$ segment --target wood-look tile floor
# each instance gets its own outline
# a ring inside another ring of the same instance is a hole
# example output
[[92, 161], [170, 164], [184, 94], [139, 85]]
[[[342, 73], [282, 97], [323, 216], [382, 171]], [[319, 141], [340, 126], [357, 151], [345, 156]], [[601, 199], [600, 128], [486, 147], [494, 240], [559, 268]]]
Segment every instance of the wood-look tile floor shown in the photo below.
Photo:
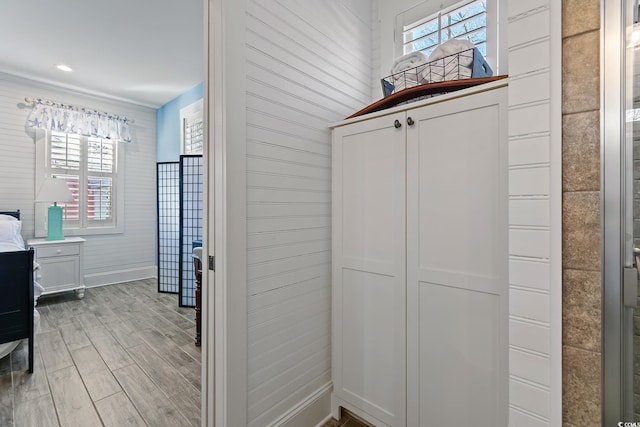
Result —
[[325, 423], [322, 427], [371, 427], [371, 425], [366, 422], [355, 415], [346, 410], [342, 409], [341, 418], [340, 420], [332, 419]]
[[84, 299], [79, 299], [72, 293], [40, 298], [37, 309], [42, 316], [35, 340], [34, 374], [27, 374], [27, 346], [25, 340], [8, 356], [0, 360], [0, 427], [95, 426], [119, 427], [124, 426], [176, 427], [200, 425], [200, 409], [201, 357], [200, 348], [194, 346], [195, 325], [193, 308], [178, 308], [176, 295], [158, 293], [156, 280], [144, 280], [86, 290]]

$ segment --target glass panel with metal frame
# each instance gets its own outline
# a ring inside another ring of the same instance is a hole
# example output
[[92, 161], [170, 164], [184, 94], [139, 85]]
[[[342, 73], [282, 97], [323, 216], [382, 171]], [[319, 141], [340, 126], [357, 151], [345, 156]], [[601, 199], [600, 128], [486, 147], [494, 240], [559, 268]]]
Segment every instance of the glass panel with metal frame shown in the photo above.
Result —
[[625, 61], [624, 94], [623, 98], [625, 111], [624, 118], [624, 184], [623, 188], [625, 237], [623, 259], [624, 263], [622, 329], [622, 363], [623, 409], [625, 420], [640, 422], [640, 370], [636, 369], [640, 366], [640, 311], [637, 306], [638, 284], [638, 270], [640, 259], [640, 210], [640, 31], [637, 0], [626, 0], [625, 35], [625, 43], [624, 47]]

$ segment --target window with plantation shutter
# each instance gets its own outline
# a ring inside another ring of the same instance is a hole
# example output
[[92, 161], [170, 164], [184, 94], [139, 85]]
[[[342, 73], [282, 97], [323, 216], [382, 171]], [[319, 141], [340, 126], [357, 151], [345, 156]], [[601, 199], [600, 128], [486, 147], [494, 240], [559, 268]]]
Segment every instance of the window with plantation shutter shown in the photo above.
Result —
[[[38, 168], [36, 181], [42, 181], [46, 176], [65, 180], [74, 197], [74, 202], [58, 204], [63, 207], [63, 223], [66, 235], [79, 235], [121, 232], [123, 219], [122, 193], [123, 183], [123, 165], [118, 154], [118, 144], [115, 140], [93, 137], [89, 137], [52, 131], [47, 133], [37, 148]], [[41, 221], [36, 220], [36, 236], [46, 236], [46, 225]], [[36, 216], [46, 215], [46, 204], [36, 203]]]
[[115, 174], [114, 162], [115, 146], [114, 142], [110, 140], [94, 138], [89, 138], [87, 145], [87, 178], [86, 182], [87, 188], [86, 206], [87, 210], [86, 217], [87, 221], [94, 224], [100, 223], [105, 224], [110, 224], [113, 219], [114, 184]]
[[449, 8], [403, 26], [402, 42], [403, 54], [420, 51], [428, 55], [439, 45], [450, 39], [470, 40], [476, 46], [483, 56], [487, 57], [487, 2], [483, 0], [470, 1], [466, 0]]
[[203, 143], [204, 129], [202, 117], [198, 118], [194, 119], [185, 118], [183, 123], [184, 131], [184, 154], [203, 154]]
[[180, 110], [181, 132], [181, 154], [186, 155], [203, 154], [204, 140], [203, 104], [202, 99], [201, 99], [185, 107]]

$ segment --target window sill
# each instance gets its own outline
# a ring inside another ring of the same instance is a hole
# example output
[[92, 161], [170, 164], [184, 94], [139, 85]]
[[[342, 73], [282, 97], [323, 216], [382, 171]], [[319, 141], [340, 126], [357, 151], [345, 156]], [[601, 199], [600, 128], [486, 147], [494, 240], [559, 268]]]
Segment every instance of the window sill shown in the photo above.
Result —
[[[120, 226], [121, 227], [99, 227], [83, 229], [64, 229], [62, 233], [66, 236], [82, 236], [101, 235], [120, 234], [124, 234], [124, 227]], [[34, 237], [41, 238], [48, 236], [46, 230], [43, 232], [36, 232]]]

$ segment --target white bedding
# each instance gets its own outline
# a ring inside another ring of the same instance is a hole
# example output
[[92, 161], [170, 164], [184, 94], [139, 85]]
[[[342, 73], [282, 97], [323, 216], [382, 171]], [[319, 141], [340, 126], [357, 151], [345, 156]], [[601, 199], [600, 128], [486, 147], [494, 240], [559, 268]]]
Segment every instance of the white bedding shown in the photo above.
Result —
[[[0, 215], [0, 252], [7, 252], [20, 251], [25, 249], [24, 242], [21, 236], [21, 222], [12, 217], [5, 218], [5, 215]], [[0, 359], [9, 354], [18, 345], [20, 341], [11, 342], [0, 344]], [[34, 306], [37, 305], [37, 300], [42, 293], [44, 289], [41, 285], [34, 280]], [[39, 323], [39, 312], [34, 308], [34, 333]], [[38, 264], [34, 262], [34, 272], [39, 268]]]

